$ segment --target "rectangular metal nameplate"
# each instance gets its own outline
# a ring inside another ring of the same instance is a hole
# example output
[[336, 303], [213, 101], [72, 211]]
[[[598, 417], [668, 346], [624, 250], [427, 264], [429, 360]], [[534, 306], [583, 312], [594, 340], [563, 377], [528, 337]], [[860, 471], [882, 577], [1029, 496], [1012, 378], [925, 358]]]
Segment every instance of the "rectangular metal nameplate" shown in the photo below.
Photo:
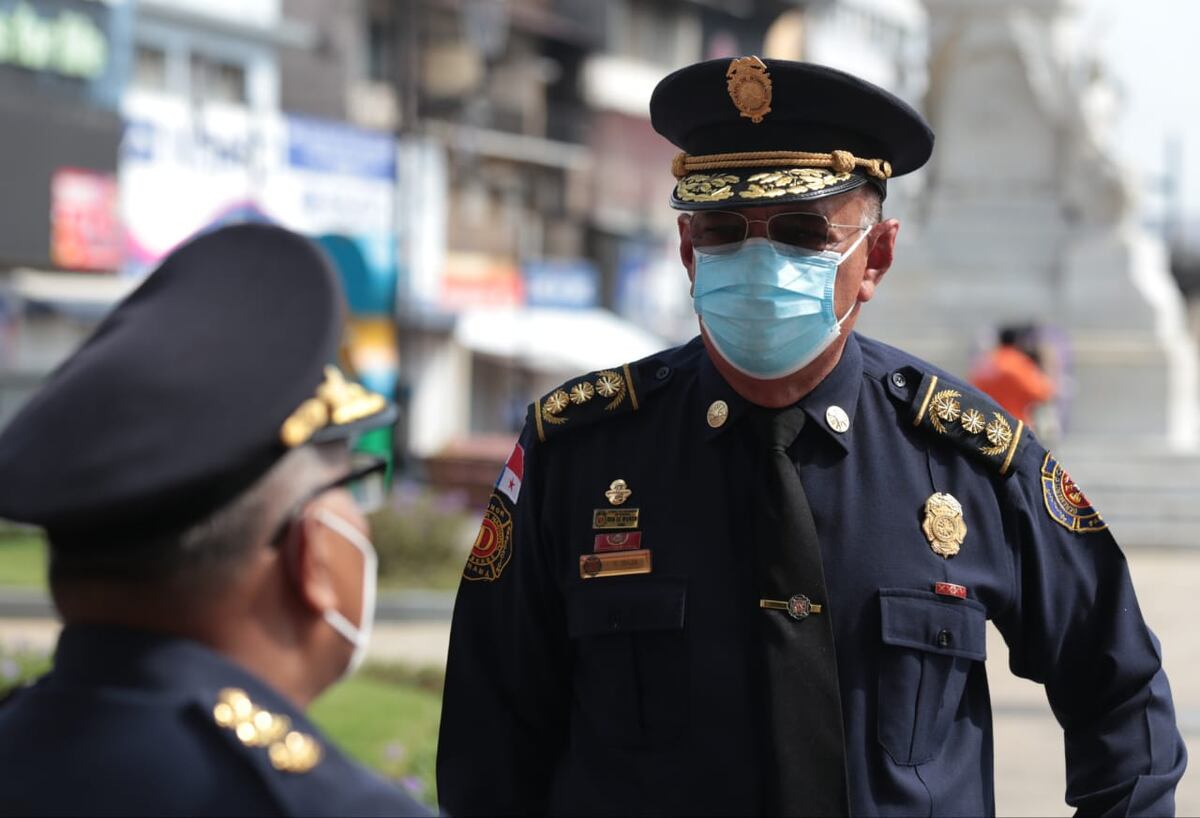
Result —
[[594, 552], [623, 551], [639, 549], [641, 545], [641, 531], [633, 531], [608, 534], [597, 534], [594, 538]]
[[621, 529], [632, 529], [638, 526], [640, 508], [616, 508], [614, 509], [595, 509], [593, 513], [593, 528], [598, 530]]
[[582, 579], [640, 574], [647, 574], [651, 572], [651, 554], [650, 550], [642, 550], [580, 555], [580, 575]]

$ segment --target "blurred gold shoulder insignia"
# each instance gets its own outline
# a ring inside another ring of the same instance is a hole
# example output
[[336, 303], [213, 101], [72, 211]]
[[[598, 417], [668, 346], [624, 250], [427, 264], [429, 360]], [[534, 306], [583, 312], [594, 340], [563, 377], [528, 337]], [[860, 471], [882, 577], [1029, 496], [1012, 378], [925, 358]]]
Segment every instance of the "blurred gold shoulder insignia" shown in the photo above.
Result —
[[322, 757], [322, 746], [310, 735], [291, 729], [291, 720], [286, 716], [272, 713], [255, 705], [243, 690], [236, 688], [226, 688], [220, 691], [218, 701], [213, 710], [213, 717], [218, 726], [232, 731], [243, 745], [249, 747], [266, 747], [272, 766], [278, 771], [291, 773], [306, 773], [318, 764]]
[[763, 61], [756, 55], [732, 60], [726, 72], [728, 94], [742, 116], [749, 119], [756, 124], [761, 123], [765, 115], [771, 112], [772, 90], [772, 81]]
[[614, 412], [628, 402], [631, 409], [638, 410], [638, 400], [628, 363], [619, 369], [608, 369], [588, 374], [562, 385], [532, 404], [532, 418], [539, 441], [544, 442], [555, 427], [562, 427], [572, 420], [585, 424], [597, 418], [600, 412], [595, 408], [602, 405], [604, 412]]

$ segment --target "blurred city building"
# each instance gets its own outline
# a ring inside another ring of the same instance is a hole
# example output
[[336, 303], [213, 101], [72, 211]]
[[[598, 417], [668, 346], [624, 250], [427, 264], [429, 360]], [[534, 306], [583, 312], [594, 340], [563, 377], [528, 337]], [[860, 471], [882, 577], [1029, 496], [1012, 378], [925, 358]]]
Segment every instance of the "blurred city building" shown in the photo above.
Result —
[[[15, 181], [3, 203], [12, 216], [0, 229], [0, 424], [40, 380], [166, 252], [195, 233], [235, 220], [273, 220], [320, 240], [343, 275], [352, 309], [346, 356], [372, 388], [396, 394], [406, 413], [396, 448], [447, 472], [490, 472], [506, 454], [530, 399], [573, 373], [632, 360], [695, 333], [672, 212], [667, 206], [673, 150], [648, 124], [649, 94], [662, 75], [696, 60], [752, 53], [828, 62], [868, 77], [917, 101], [924, 82], [923, 14], [916, 0], [611, 0], [107, 0], [0, 0], [0, 56], [0, 71], [15, 90], [4, 98], [11, 141], [30, 148], [5, 153]], [[4, 32], [29, 29], [33, 42], [56, 38], [58, 52], [45, 56], [16, 36], [6, 48]]]
[[[511, 444], [530, 399], [577, 372], [621, 363], [691, 336], [695, 329], [669, 197], [673, 148], [649, 127], [648, 97], [661, 76], [692, 61], [752, 53], [832, 64], [886, 86], [927, 112], [940, 138], [932, 167], [892, 184], [886, 211], [905, 220], [899, 262], [881, 299], [864, 314], [863, 328], [963, 374], [991, 325], [1039, 322], [1065, 387], [1057, 407], [1066, 439], [1127, 434], [1178, 446], [1196, 437], [1195, 350], [1161, 247], [1133, 219], [1128, 177], [1114, 167], [1100, 137], [1114, 110], [1099, 64], [1073, 46], [1065, 0], [1023, 0], [1019, 3], [897, 0], [0, 0], [0, 107], [7, 143], [0, 229], [0, 422], [166, 251], [195, 233], [233, 220], [272, 220], [320, 240], [346, 282], [351, 310], [346, 356], [372, 388], [396, 394], [405, 412], [396, 448], [434, 471], [487, 479]], [[1178, 279], [1200, 291], [1195, 253], [1178, 252], [1173, 263]], [[1114, 401], [1113, 380], [1138, 385]]]
[[101, 273], [118, 268], [121, 258], [118, 211], [117, 154], [122, 125], [117, 108], [128, 50], [129, 16], [124, 10], [101, 3], [76, 0], [49, 2], [0, 2], [0, 179], [0, 334], [0, 424], [9, 416], [46, 373], [92, 324], [124, 287]]
[[650, 128], [647, 105], [654, 86], [667, 72], [696, 60], [759, 52], [802, 58], [808, 52], [858, 61], [844, 66], [917, 93], [924, 70], [920, 8], [908, 0], [864, 0], [840, 3], [535, 0], [440, 0], [330, 4], [312, 0], [286, 0], [284, 13], [325, 33], [318, 49], [284, 53], [283, 92], [285, 108], [396, 131], [399, 142], [398, 249], [400, 286], [397, 311], [405, 395], [409, 396], [409, 449], [420, 458], [471, 450], [493, 460], [505, 454], [529, 400], [571, 374], [635, 358], [693, 334], [695, 326], [677, 253], [675, 215], [667, 206], [673, 148]]

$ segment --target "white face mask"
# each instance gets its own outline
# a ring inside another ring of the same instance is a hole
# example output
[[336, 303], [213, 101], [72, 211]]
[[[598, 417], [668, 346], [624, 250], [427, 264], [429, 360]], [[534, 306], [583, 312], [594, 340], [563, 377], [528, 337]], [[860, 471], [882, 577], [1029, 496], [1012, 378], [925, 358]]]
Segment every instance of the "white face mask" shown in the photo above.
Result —
[[357, 627], [340, 612], [332, 608], [326, 609], [323, 614], [325, 621], [353, 646], [353, 651], [342, 678], [352, 675], [361, 665], [366, 656], [374, 619], [377, 578], [377, 555], [371, 541], [360, 531], [344, 519], [321, 507], [314, 512], [315, 519], [341, 536], [361, 552], [363, 558], [362, 607], [361, 622]]

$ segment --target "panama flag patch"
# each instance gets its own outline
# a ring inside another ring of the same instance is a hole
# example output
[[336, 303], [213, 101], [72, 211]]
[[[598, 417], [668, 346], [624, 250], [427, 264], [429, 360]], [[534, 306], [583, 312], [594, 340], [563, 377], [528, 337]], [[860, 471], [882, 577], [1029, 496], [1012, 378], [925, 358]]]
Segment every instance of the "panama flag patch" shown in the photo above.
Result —
[[517, 443], [500, 475], [495, 488], [509, 498], [514, 505], [517, 503], [522, 483], [524, 466], [524, 450], [520, 443]]

